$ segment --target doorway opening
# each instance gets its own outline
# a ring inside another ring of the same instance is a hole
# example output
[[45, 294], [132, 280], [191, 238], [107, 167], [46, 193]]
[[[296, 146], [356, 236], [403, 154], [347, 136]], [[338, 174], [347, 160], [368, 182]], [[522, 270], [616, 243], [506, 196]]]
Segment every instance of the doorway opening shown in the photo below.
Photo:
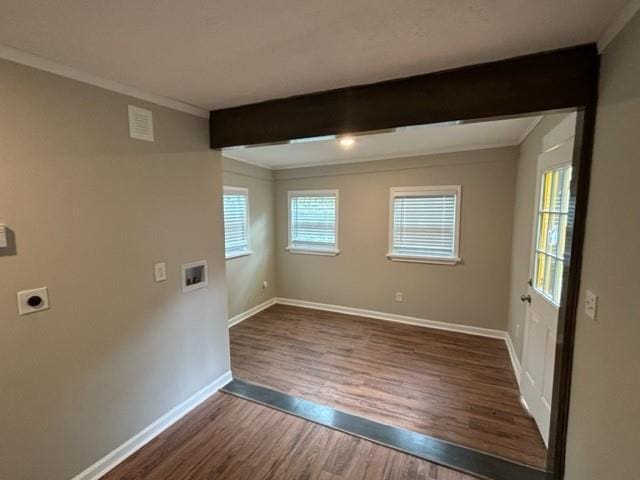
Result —
[[[261, 211], [251, 212], [252, 182], [242, 178], [237, 161], [271, 168], [273, 194], [272, 213], [277, 294], [250, 315], [237, 314], [231, 332], [232, 371], [239, 383], [228, 390], [267, 404], [267, 398], [296, 408], [286, 411], [303, 416], [297, 409], [311, 401], [324, 419], [344, 415], [356, 417], [337, 428], [370, 438], [350, 428], [362, 419], [393, 429], [388, 435], [402, 438], [399, 431], [415, 434], [414, 443], [436, 446], [424, 458], [488, 478], [545, 478], [552, 418], [559, 309], [570, 269], [572, 174], [577, 123], [575, 112], [551, 112], [526, 116], [408, 127], [349, 135], [316, 137], [225, 150], [229, 174], [225, 180], [225, 194], [246, 189], [247, 212], [240, 223], [252, 229], [250, 218], [266, 218]], [[230, 256], [227, 265], [231, 275], [252, 270], [236, 266]], [[245, 250], [257, 252], [255, 242]], [[455, 463], [462, 454], [468, 461]]]

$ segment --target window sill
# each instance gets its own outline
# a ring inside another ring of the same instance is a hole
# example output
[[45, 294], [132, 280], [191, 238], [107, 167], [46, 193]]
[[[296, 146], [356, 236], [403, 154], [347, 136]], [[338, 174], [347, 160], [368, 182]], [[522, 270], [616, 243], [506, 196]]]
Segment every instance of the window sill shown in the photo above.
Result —
[[302, 247], [289, 246], [285, 248], [289, 253], [298, 254], [318, 255], [325, 256], [335, 256], [341, 252], [337, 249], [308, 248]]
[[235, 252], [229, 254], [225, 256], [225, 260], [227, 260], [244, 256], [247, 256], [253, 254], [253, 250], [245, 250], [241, 251]]
[[388, 253], [387, 257], [389, 260], [401, 262], [420, 263], [430, 264], [445, 265], [457, 265], [463, 262], [461, 258], [446, 258], [430, 257], [416, 256]]

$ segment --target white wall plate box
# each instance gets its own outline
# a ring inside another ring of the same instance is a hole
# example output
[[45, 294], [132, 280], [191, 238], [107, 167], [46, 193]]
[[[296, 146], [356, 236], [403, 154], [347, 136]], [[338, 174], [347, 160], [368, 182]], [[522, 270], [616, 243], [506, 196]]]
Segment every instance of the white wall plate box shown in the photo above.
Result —
[[21, 291], [17, 293], [18, 307], [18, 311], [20, 315], [25, 315], [49, 309], [49, 304], [48, 291], [46, 287], [42, 287], [36, 289]]
[[182, 265], [182, 291], [187, 292], [206, 287], [208, 286], [208, 269], [206, 260], [202, 260], [185, 264]]

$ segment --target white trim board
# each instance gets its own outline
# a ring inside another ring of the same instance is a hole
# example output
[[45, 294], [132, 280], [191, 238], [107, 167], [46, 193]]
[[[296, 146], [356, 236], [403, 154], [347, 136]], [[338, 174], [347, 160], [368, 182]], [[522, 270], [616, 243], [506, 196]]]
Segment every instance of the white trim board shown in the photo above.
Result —
[[520, 385], [521, 379], [521, 366], [512, 341], [511, 337], [508, 332], [505, 332], [505, 341], [511, 362], [516, 378], [518, 385]]
[[420, 318], [382, 312], [351, 307], [342, 306], [292, 299], [278, 297], [275, 303], [292, 306], [296, 306], [308, 308], [371, 318], [426, 327], [436, 329], [469, 334], [504, 340], [506, 332], [499, 330], [429, 320]]
[[66, 65], [55, 62], [33, 54], [0, 44], [0, 58], [24, 65], [98, 87], [172, 109], [204, 118], [209, 118], [209, 112], [199, 107], [170, 98], [143, 91], [133, 87], [87, 73]]
[[229, 327], [236, 325], [248, 318], [266, 309], [275, 304], [277, 299], [274, 297], [258, 305], [253, 307], [248, 310], [237, 315], [233, 317], [228, 320]]
[[231, 371], [227, 371], [211, 383], [177, 406], [172, 409], [161, 417], [80, 473], [72, 478], [72, 480], [97, 480], [115, 467], [166, 429], [183, 417], [232, 380]]

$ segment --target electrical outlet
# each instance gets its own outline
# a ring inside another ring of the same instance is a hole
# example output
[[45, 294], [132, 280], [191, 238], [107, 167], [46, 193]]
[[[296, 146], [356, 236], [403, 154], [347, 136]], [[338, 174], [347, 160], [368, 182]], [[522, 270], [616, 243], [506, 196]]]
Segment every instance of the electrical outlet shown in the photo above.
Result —
[[403, 292], [396, 292], [395, 295], [395, 301], [398, 302], [403, 302]]
[[25, 315], [49, 309], [49, 300], [47, 287], [42, 287], [37, 289], [22, 291], [18, 292], [17, 296], [18, 304], [18, 310], [20, 315]]
[[597, 308], [598, 296], [591, 291], [587, 290], [585, 293], [585, 297], [584, 306], [585, 314], [590, 318], [595, 320], [597, 313]]
[[262, 283], [262, 288], [264, 289], [268, 288], [268, 283], [265, 279]]

